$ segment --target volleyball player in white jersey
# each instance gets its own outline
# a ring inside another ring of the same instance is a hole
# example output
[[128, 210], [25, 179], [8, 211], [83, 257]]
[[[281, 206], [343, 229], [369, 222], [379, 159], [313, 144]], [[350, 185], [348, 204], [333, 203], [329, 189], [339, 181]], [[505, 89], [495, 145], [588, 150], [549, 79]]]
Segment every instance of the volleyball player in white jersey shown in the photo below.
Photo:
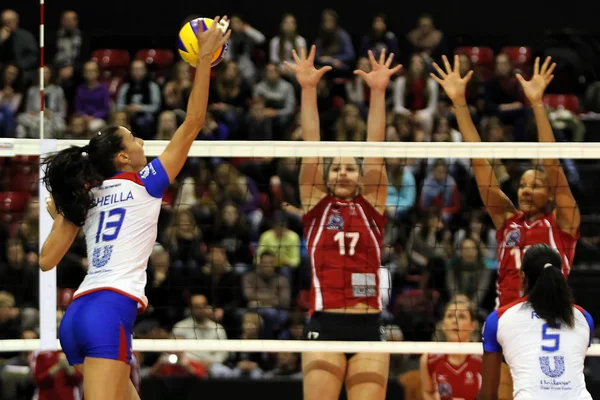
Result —
[[69, 362], [83, 372], [85, 400], [124, 400], [140, 399], [129, 379], [133, 327], [138, 309], [142, 312], [148, 303], [144, 294], [147, 263], [157, 236], [157, 224], [164, 190], [177, 176], [185, 163], [191, 146], [204, 123], [208, 99], [212, 55], [228, 40], [230, 33], [224, 34], [218, 16], [210, 29], [197, 35], [199, 52], [193, 89], [190, 95], [186, 118], [162, 154], [148, 165], [143, 148], [143, 142], [124, 127], [112, 126], [97, 133], [86, 146], [65, 149], [45, 160], [46, 174], [44, 182], [54, 200], [49, 203], [49, 210], [54, 219], [52, 230], [43, 246], [39, 260], [41, 269], [47, 271], [54, 267], [67, 252], [80, 229], [85, 232], [90, 265], [86, 276], [64, 316], [59, 330], [59, 339]]
[[584, 375], [584, 360], [593, 335], [594, 323], [590, 315], [580, 307], [574, 304], [571, 291], [562, 273], [561, 255], [547, 244], [537, 244], [532, 246], [525, 252], [520, 273], [523, 298], [500, 308], [488, 316], [483, 331], [483, 341], [484, 353], [482, 365], [482, 385], [479, 400], [497, 399], [502, 359], [504, 355], [510, 370], [514, 384], [513, 395], [515, 400], [534, 399], [589, 400], [593, 399], [586, 389]]

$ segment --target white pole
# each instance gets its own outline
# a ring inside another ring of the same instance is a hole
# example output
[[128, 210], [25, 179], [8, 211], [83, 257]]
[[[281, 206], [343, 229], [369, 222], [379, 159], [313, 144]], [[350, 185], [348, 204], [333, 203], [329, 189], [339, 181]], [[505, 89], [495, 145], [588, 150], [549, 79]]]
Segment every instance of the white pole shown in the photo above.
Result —
[[[57, 294], [56, 267], [51, 270], [46, 272], [39, 271], [39, 278], [40, 342], [40, 350], [57, 350], [57, 328], [56, 324]], [[47, 154], [55, 152], [57, 148], [56, 140], [45, 140], [44, 137], [44, 0], [40, 0], [40, 111], [40, 163]], [[39, 206], [40, 204], [39, 231], [40, 251], [43, 244], [50, 233], [53, 222], [46, 210], [46, 204], [45, 199], [49, 194], [40, 179], [39, 189]], [[44, 171], [40, 164], [40, 178], [44, 176]]]
[[[40, 350], [57, 350], [57, 345], [56, 341], [57, 337], [56, 314], [57, 308], [57, 292], [56, 267], [46, 272], [40, 270], [39, 275], [39, 283], [40, 337]], [[46, 204], [45, 200], [49, 194], [42, 182], [40, 180], [39, 191], [40, 216], [39, 219], [40, 251], [43, 244], [51, 231], [53, 221], [46, 209]], [[40, 162], [49, 153], [55, 152], [57, 147], [56, 140], [46, 140], [40, 141]], [[40, 179], [44, 176], [44, 170], [40, 165]]]

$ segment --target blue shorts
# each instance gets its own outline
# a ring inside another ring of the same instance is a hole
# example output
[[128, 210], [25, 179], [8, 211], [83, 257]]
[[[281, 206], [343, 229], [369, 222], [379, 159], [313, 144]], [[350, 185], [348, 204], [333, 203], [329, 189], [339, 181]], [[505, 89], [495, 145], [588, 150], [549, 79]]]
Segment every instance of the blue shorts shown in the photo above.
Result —
[[70, 365], [83, 364], [85, 357], [112, 359], [130, 363], [132, 354], [133, 327], [137, 316], [137, 302], [122, 294], [108, 290], [100, 290], [75, 299], [65, 312], [59, 330], [59, 338], [62, 348]]

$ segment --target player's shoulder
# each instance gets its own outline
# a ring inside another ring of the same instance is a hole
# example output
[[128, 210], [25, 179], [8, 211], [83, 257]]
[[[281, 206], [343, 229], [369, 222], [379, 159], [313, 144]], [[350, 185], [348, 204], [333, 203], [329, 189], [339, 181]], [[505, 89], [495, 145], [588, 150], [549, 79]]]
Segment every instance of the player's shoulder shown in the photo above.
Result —
[[139, 174], [134, 172], [120, 172], [113, 176], [114, 177], [107, 178], [105, 182], [108, 181], [105, 185], [105, 186], [109, 186], [110, 181], [123, 181], [130, 182], [137, 185], [141, 186], [145, 186]]
[[309, 222], [314, 218], [322, 217], [326, 210], [328, 206], [332, 204], [335, 199], [329, 195], [325, 195], [324, 197], [314, 203], [308, 212], [306, 212], [302, 217], [303, 222]]
[[505, 305], [500, 307], [496, 310], [497, 314], [497, 318], [499, 319], [503, 316], [504, 316], [508, 311], [509, 315], [513, 312], [519, 309], [521, 305], [527, 301], [527, 299], [525, 298], [520, 298]]
[[427, 362], [430, 366], [431, 365], [435, 364], [446, 359], [446, 355], [444, 354], [431, 354], [431, 353], [427, 355]]
[[582, 307], [578, 305], [574, 305], [573, 307], [576, 311], [576, 317], [578, 314], [581, 318], [581, 316], [589, 323], [593, 324], [594, 321], [593, 320], [592, 316]]

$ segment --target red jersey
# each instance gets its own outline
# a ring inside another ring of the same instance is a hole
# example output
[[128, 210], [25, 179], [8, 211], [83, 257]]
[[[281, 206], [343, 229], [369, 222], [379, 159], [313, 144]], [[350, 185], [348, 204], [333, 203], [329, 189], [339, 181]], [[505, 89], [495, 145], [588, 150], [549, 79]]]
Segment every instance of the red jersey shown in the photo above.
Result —
[[481, 386], [482, 380], [481, 374], [482, 360], [480, 356], [468, 355], [462, 364], [458, 366], [451, 364], [448, 360], [448, 355], [443, 354], [439, 355], [435, 354], [428, 355], [427, 365], [428, 371], [440, 400], [451, 400], [455, 398], [460, 398], [466, 400], [475, 400], [479, 392]]
[[523, 255], [527, 248], [535, 244], [546, 244], [557, 250], [562, 257], [563, 271], [566, 278], [570, 271], [575, 252], [576, 245], [579, 234], [575, 238], [559, 228], [553, 213], [548, 213], [538, 220], [530, 222], [522, 212], [518, 211], [506, 221], [503, 228], [497, 231], [496, 236], [498, 245], [497, 256], [499, 263], [498, 291], [499, 307], [504, 306], [521, 298], [519, 272]]
[[62, 369], [52, 377], [49, 370], [58, 362], [61, 351], [42, 351], [32, 353], [30, 357], [30, 367], [36, 386], [34, 400], [78, 400], [82, 399], [83, 389], [82, 385], [83, 381], [83, 377], [80, 372], [73, 368], [73, 373], [71, 374], [64, 369]]
[[310, 262], [312, 268], [310, 313], [327, 309], [352, 307], [360, 302], [378, 310], [382, 309], [378, 275], [381, 264], [381, 256], [383, 244], [383, 233], [386, 220], [373, 206], [360, 195], [350, 201], [344, 201], [328, 195], [324, 198], [312, 209], [302, 217]]

